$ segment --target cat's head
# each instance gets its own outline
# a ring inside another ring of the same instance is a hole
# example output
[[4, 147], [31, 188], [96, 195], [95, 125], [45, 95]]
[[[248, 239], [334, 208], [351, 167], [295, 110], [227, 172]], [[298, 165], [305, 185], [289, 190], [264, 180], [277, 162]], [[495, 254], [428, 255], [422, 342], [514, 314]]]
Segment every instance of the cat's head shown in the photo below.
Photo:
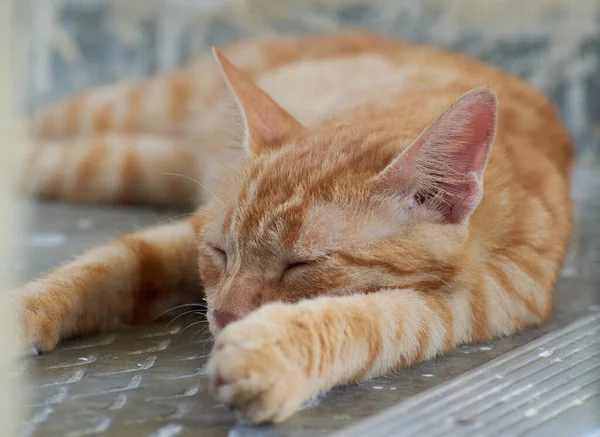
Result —
[[404, 148], [393, 126], [365, 120], [364, 125], [342, 125], [325, 129], [306, 129], [223, 56], [214, 51], [244, 122], [243, 146], [246, 156], [242, 167], [223, 182], [211, 203], [201, 211], [207, 217], [199, 235], [199, 266], [207, 294], [209, 324], [213, 332], [266, 303], [276, 301], [292, 302], [324, 295], [343, 295], [372, 292], [389, 287], [437, 288], [450, 281], [460, 260], [468, 233], [468, 222], [482, 195], [483, 174], [495, 133], [497, 105], [495, 95], [487, 89], [473, 90], [457, 100]]

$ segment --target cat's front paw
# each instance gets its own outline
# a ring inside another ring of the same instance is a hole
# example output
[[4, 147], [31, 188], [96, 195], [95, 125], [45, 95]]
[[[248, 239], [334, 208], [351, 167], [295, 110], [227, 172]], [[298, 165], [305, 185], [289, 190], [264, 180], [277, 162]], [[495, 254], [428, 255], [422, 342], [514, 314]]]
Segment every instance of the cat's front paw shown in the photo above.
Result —
[[21, 341], [24, 348], [23, 354], [27, 355], [36, 355], [54, 350], [58, 345], [60, 338], [60, 319], [52, 308], [47, 308], [44, 303], [32, 296], [21, 296], [16, 299], [16, 303], [18, 307], [19, 320], [21, 329]]
[[217, 395], [218, 399], [239, 412], [245, 420], [251, 423], [274, 422], [281, 422], [297, 411], [310, 394], [310, 384], [295, 353], [290, 354], [290, 348], [294, 347], [287, 337], [285, 329], [278, 329], [275, 321], [256, 317], [233, 323], [226, 328], [217, 336], [212, 356], [207, 367], [211, 382], [211, 387]]

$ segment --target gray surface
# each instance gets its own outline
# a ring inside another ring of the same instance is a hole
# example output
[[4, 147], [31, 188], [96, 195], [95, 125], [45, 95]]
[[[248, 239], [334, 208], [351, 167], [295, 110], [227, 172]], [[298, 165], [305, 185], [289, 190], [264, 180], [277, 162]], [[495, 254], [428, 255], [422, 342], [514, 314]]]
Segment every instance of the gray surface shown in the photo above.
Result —
[[532, 435], [549, 437], [555, 435], [581, 435], [595, 430], [600, 431], [600, 324], [600, 313], [596, 313], [560, 329], [438, 387], [421, 394], [351, 428], [335, 434], [334, 437], [360, 437], [367, 434], [371, 437], [425, 435], [429, 437], [474, 435], [483, 436], [511, 436]]
[[[69, 342], [56, 352], [27, 360], [20, 371], [31, 377], [28, 389], [32, 410], [29, 422], [23, 425], [31, 436], [49, 437], [86, 435], [95, 430], [103, 436], [138, 436], [161, 435], [244, 436], [315, 436], [341, 429], [452, 379], [589, 314], [600, 311], [598, 288], [600, 259], [600, 172], [598, 168], [580, 166], [574, 177], [573, 192], [576, 201], [578, 221], [571, 248], [556, 295], [554, 316], [547, 325], [506, 339], [500, 339], [487, 344], [461, 347], [453, 353], [401, 372], [359, 385], [336, 390], [296, 415], [284, 424], [274, 428], [250, 428], [235, 424], [233, 415], [215, 401], [207, 392], [207, 381], [201, 370], [209, 348], [202, 323], [191, 326], [201, 319], [196, 315], [181, 318], [167, 328], [160, 324], [91, 339]], [[27, 262], [18, 264], [22, 277], [31, 277], [72, 257], [85, 248], [111, 239], [126, 231], [149, 224], [155, 224], [181, 213], [105, 207], [81, 207], [47, 204], [32, 206], [36, 217], [32, 229], [22, 242], [28, 249]], [[588, 417], [592, 412], [579, 408], [572, 413]], [[567, 431], [555, 435], [572, 435]], [[560, 422], [567, 427], [571, 422]]]

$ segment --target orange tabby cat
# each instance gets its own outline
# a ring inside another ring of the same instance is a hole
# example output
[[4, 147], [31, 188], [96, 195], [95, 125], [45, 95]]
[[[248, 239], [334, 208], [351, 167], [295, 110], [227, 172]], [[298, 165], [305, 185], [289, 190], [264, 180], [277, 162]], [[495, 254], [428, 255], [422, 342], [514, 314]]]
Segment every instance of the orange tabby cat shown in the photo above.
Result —
[[[191, 219], [138, 232], [96, 249], [23, 287], [19, 294], [27, 340], [40, 351], [51, 351], [62, 338], [106, 330], [122, 324], [147, 324], [167, 308], [199, 298], [204, 287], [215, 345], [208, 369], [217, 398], [237, 408], [250, 422], [281, 421], [293, 414], [307, 398], [338, 385], [359, 381], [424, 361], [462, 344], [507, 335], [543, 321], [551, 314], [553, 290], [572, 224], [568, 182], [573, 152], [569, 135], [548, 100], [520, 80], [465, 56], [361, 33], [349, 32], [332, 35], [254, 40], [213, 52], [217, 62], [209, 57], [167, 76], [85, 92], [48, 109], [32, 122], [38, 145], [28, 153], [27, 174], [28, 191], [65, 200], [166, 203], [194, 195], [183, 182], [163, 176], [166, 171], [203, 179], [212, 195]], [[233, 117], [218, 118], [215, 108], [228, 87], [237, 107]]]

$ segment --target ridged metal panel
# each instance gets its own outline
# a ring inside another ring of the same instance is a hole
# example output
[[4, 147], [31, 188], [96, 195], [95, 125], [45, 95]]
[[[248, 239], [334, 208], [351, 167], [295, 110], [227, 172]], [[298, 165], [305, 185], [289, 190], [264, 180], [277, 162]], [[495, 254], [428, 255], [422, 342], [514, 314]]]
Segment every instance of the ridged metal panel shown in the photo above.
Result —
[[[600, 314], [593, 314], [511, 352], [489, 363], [385, 411], [350, 428], [333, 435], [337, 437], [370, 436], [410, 436], [421, 435], [429, 437], [471, 436], [574, 435], [600, 428], [600, 415], [577, 415], [577, 421], [563, 420], [577, 408], [595, 408], [600, 412], [600, 364]], [[553, 427], [553, 422], [557, 422], [558, 427]]]

